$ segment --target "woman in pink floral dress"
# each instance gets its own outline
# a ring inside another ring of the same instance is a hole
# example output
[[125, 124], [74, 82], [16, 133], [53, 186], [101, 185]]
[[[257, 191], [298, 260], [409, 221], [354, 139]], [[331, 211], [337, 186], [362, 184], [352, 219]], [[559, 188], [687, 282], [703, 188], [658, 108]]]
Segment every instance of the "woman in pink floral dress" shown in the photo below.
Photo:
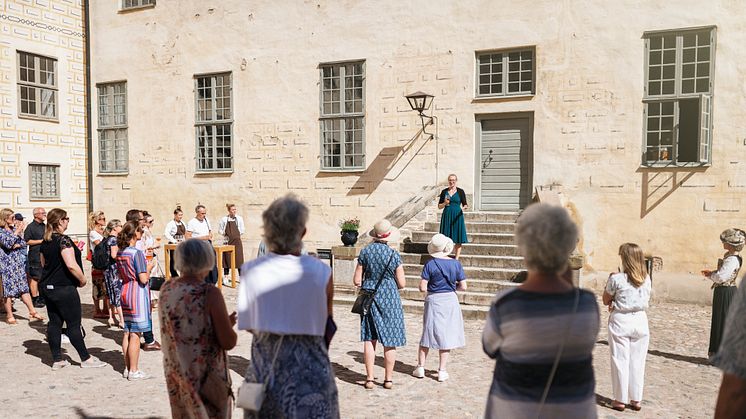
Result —
[[164, 370], [173, 418], [229, 418], [232, 412], [232, 396], [230, 376], [228, 370], [226, 351], [234, 347], [237, 340], [236, 332], [232, 328], [236, 321], [236, 312], [229, 316], [220, 290], [211, 284], [204, 283], [204, 278], [212, 269], [215, 262], [215, 253], [211, 246], [203, 240], [189, 239], [179, 244], [175, 251], [175, 268], [181, 275], [164, 284], [160, 291], [159, 306]]

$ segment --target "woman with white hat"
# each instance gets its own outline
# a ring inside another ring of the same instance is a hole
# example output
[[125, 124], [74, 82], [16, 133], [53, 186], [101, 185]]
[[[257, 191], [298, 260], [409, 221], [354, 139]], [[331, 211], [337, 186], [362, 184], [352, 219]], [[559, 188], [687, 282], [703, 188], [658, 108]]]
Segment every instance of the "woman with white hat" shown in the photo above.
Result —
[[739, 253], [746, 243], [746, 232], [740, 229], [730, 228], [721, 233], [720, 238], [726, 253], [718, 262], [718, 267], [717, 271], [702, 270], [702, 274], [713, 282], [712, 288], [713, 292], [712, 315], [708, 357], [718, 352], [724, 329], [727, 314], [737, 289], [736, 284], [737, 275], [742, 265], [742, 259]]
[[424, 303], [423, 328], [418, 354], [418, 363], [412, 375], [418, 378], [424, 378], [425, 374], [424, 364], [430, 348], [439, 350], [439, 358], [438, 381], [443, 382], [449, 378], [446, 367], [450, 350], [465, 346], [463, 319], [456, 290], [467, 290], [466, 278], [462, 265], [458, 260], [452, 259], [448, 256], [452, 250], [454, 245], [453, 241], [445, 235], [438, 233], [433, 236], [428, 245], [428, 252], [432, 258], [423, 267], [419, 288], [421, 292], [427, 291], [427, 296]]
[[384, 359], [385, 375], [383, 385], [384, 389], [391, 389], [393, 385], [392, 378], [396, 355], [396, 348], [406, 344], [406, 337], [401, 300], [398, 290], [405, 287], [406, 281], [400, 254], [389, 245], [398, 241], [399, 231], [387, 220], [380, 220], [368, 234], [373, 238], [373, 242], [360, 251], [353, 279], [354, 285], [375, 292], [374, 301], [368, 313], [361, 316], [361, 339], [364, 343], [364, 359], [367, 376], [365, 388], [371, 390], [374, 386], [374, 366], [376, 345], [379, 341], [384, 347]]

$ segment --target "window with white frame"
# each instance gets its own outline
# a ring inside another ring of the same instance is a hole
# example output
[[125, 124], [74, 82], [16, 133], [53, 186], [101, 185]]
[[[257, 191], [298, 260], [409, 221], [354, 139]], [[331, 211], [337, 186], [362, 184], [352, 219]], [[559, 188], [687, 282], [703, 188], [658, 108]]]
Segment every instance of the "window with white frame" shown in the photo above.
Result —
[[477, 53], [477, 97], [487, 97], [521, 95], [529, 95], [534, 94], [534, 49], [522, 49], [520, 50], [511, 50]]
[[196, 112], [195, 125], [196, 139], [197, 171], [201, 172], [220, 171], [229, 171], [233, 169], [232, 137], [232, 125], [233, 121], [232, 108], [232, 96], [231, 73], [223, 73], [219, 74], [201, 75], [195, 77], [195, 88]]
[[57, 98], [58, 94], [57, 75], [57, 59], [46, 57], [25, 52], [17, 51], [18, 65], [18, 81], [19, 115], [23, 116], [53, 120], [57, 120]]
[[144, 7], [149, 6], [155, 6], [157, 0], [122, 0], [122, 4], [121, 9], [131, 9]]
[[321, 142], [321, 169], [326, 170], [352, 170], [365, 169], [365, 120], [364, 116], [365, 78], [365, 67], [363, 61], [320, 65], [320, 71], [321, 81], [320, 85], [321, 105], [320, 120]]
[[30, 188], [30, 200], [60, 200], [59, 172], [60, 166], [52, 164], [29, 164]]
[[98, 134], [99, 156], [99, 173], [126, 173], [128, 169], [128, 139], [126, 82], [118, 82], [114, 83], [98, 84]]
[[646, 58], [644, 109], [645, 145], [642, 161], [645, 165], [669, 165], [708, 164], [711, 160], [712, 136], [712, 99], [713, 89], [712, 76], [714, 68], [715, 40], [715, 27], [644, 33]]

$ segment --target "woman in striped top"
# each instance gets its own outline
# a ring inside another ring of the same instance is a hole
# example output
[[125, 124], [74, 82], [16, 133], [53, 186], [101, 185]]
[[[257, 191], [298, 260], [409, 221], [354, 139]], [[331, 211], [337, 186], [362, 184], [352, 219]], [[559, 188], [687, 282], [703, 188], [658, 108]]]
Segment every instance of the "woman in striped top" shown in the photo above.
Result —
[[574, 288], [569, 276], [568, 259], [577, 242], [577, 229], [564, 208], [536, 203], [525, 210], [516, 223], [516, 242], [528, 269], [527, 279], [519, 287], [499, 293], [491, 307], [482, 338], [484, 353], [497, 360], [485, 414], [486, 418], [596, 418], [594, 374], [592, 364], [592, 354], [599, 328], [599, 314], [595, 296], [590, 292]]

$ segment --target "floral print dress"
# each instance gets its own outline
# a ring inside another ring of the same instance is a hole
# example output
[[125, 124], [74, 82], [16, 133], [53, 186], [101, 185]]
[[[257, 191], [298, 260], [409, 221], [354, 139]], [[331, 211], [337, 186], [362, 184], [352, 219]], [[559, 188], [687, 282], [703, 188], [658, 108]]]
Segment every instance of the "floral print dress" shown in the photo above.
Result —
[[[2, 275], [3, 297], [17, 298], [26, 293], [29, 293], [29, 287], [26, 279], [25, 266], [26, 259], [23, 251], [26, 247], [26, 243], [23, 239], [4, 228], [0, 228], [0, 277]], [[20, 247], [12, 249], [17, 243]]]
[[224, 377], [226, 386], [232, 385], [227, 370], [225, 351], [220, 348], [206, 303], [208, 290], [215, 286], [203, 282], [193, 283], [178, 279], [165, 282], [160, 291], [159, 308], [164, 369], [172, 414], [173, 418], [198, 418], [229, 417], [231, 412], [226, 411], [229, 407], [227, 393], [225, 403], [215, 406], [202, 400], [200, 390], [209, 372], [218, 377]]

